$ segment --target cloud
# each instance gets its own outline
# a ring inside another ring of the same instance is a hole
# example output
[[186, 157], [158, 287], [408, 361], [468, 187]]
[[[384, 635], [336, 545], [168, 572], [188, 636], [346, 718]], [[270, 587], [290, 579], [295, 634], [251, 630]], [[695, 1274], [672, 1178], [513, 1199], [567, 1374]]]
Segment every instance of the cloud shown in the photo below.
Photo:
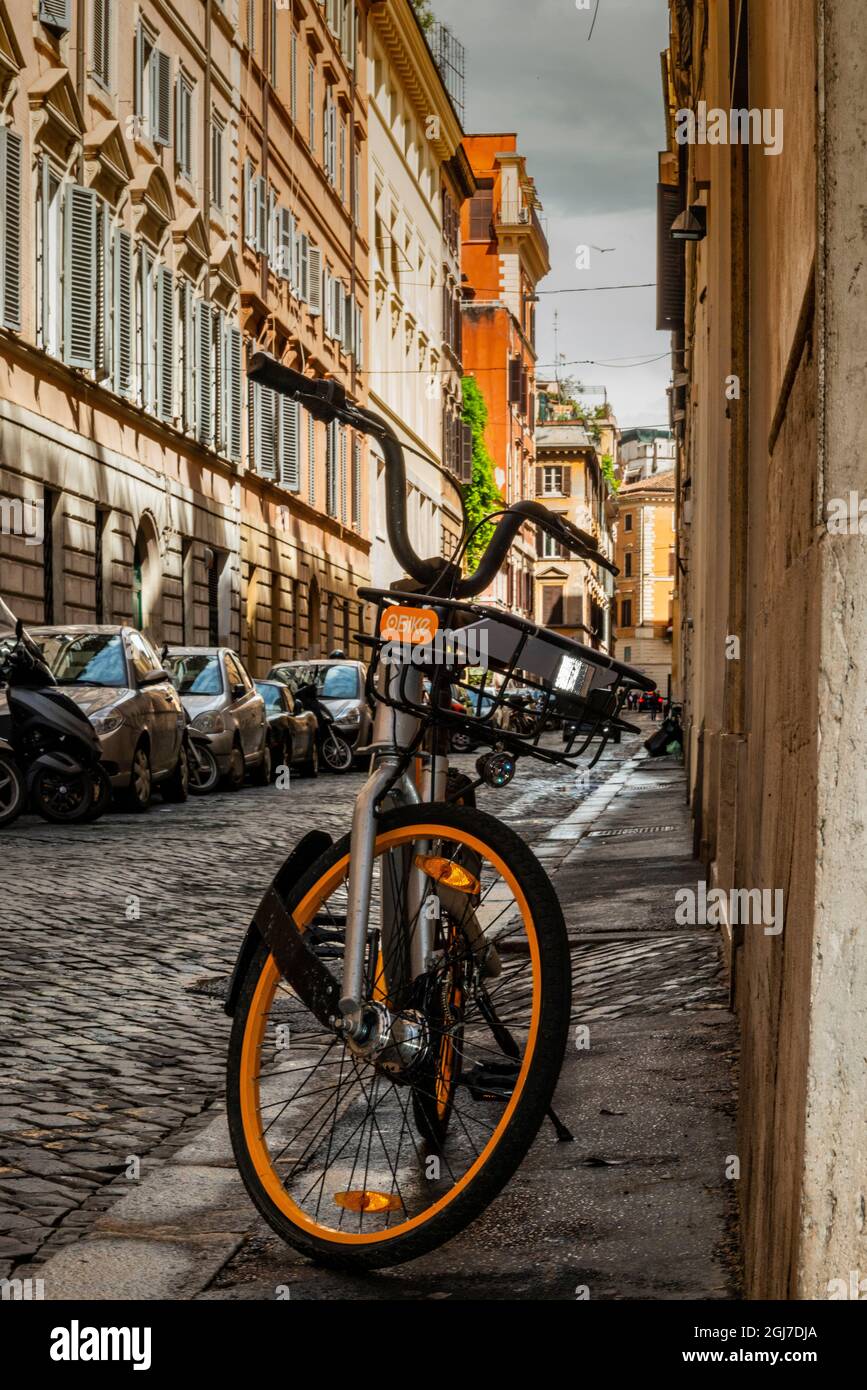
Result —
[[[580, 11], [572, 0], [432, 0], [436, 15], [466, 48], [466, 131], [515, 131], [543, 204], [551, 250], [552, 272], [540, 288], [551, 289], [580, 283], [599, 284], [654, 280], [657, 154], [664, 140], [659, 54], [668, 44], [666, 0], [601, 0], [592, 39], [587, 41], [595, 1]], [[631, 354], [665, 352], [669, 339], [655, 330], [655, 295], [653, 289], [597, 294], [566, 294], [542, 298], [537, 333], [540, 362], [553, 362], [553, 313], [558, 310], [558, 347], [568, 358], [591, 357], [608, 361]], [[645, 368], [586, 368], [586, 381], [606, 383], [621, 421], [667, 423], [666, 386], [669, 365], [664, 361]], [[591, 271], [574, 271], [575, 245], [616, 246], [615, 253], [591, 256]]]

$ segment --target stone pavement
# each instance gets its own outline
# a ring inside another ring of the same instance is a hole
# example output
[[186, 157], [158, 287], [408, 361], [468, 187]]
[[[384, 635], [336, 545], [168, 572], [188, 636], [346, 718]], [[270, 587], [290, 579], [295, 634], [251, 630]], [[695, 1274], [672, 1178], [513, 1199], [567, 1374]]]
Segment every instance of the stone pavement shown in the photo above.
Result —
[[[547, 864], [564, 904], [573, 952], [575, 1027], [589, 1029], [589, 1047], [569, 1048], [555, 1104], [576, 1142], [559, 1145], [547, 1125], [507, 1190], [470, 1228], [438, 1252], [392, 1271], [360, 1279], [315, 1268], [286, 1248], [254, 1214], [234, 1170], [217, 1084], [199, 1094], [197, 1113], [157, 1136], [137, 1183], [111, 1173], [48, 1235], [38, 1264], [20, 1263], [15, 1273], [44, 1277], [47, 1297], [299, 1298], [724, 1298], [737, 1296], [734, 1193], [724, 1168], [734, 1149], [734, 1023], [729, 1011], [716, 931], [674, 925], [675, 890], [702, 877], [692, 855], [681, 768], [669, 759], [647, 761], [636, 743], [615, 750], [580, 790], [569, 770], [541, 769], [518, 782], [503, 810]], [[214, 1001], [182, 987], [192, 974], [223, 976], [238, 934], [219, 932], [235, 902], [243, 920], [259, 892], [270, 853], [263, 827], [259, 840], [246, 833], [232, 861], [241, 881], [231, 894], [221, 880], [216, 915], [203, 887], [194, 912], [193, 949], [173, 916], [164, 918], [158, 945], [174, 932], [188, 949], [160, 990], [169, 1006], [147, 1041], [182, 1033], [196, 1060], [184, 1085], [154, 1074], [154, 1105], [192, 1103], [211, 1059], [222, 1070], [226, 1024]], [[245, 794], [263, 822], [269, 791]], [[183, 851], [196, 862], [196, 838], [190, 835]], [[139, 981], [130, 980], [130, 1005]]]

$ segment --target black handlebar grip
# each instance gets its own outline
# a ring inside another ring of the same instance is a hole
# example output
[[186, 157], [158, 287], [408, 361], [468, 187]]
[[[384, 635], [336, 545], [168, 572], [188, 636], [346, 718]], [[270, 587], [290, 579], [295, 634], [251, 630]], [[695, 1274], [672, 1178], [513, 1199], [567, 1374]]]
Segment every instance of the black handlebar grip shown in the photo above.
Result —
[[262, 352], [255, 352], [249, 361], [247, 375], [250, 380], [257, 381], [281, 394], [302, 401], [309, 413], [318, 419], [328, 422], [344, 410], [346, 405], [346, 392], [341, 383], [333, 379], [316, 379], [308, 377], [279, 362], [269, 354]]

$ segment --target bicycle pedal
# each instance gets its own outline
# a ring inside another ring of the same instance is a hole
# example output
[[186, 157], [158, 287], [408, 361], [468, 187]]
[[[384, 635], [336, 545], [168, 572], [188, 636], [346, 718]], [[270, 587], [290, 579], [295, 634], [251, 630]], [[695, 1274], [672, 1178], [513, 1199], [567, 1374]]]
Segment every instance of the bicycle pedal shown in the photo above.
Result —
[[520, 1062], [507, 1060], [502, 1062], [477, 1063], [460, 1077], [460, 1083], [469, 1089], [472, 1099], [479, 1101], [507, 1101], [511, 1099], [520, 1069]]

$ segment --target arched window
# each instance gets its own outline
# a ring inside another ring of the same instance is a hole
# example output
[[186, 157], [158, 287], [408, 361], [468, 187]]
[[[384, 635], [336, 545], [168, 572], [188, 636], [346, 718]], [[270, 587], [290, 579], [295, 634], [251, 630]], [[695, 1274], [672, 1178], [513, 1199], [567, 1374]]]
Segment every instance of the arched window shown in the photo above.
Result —
[[321, 641], [321, 608], [320, 587], [317, 577], [313, 576], [310, 582], [308, 593], [308, 657], [315, 657], [320, 655]]

